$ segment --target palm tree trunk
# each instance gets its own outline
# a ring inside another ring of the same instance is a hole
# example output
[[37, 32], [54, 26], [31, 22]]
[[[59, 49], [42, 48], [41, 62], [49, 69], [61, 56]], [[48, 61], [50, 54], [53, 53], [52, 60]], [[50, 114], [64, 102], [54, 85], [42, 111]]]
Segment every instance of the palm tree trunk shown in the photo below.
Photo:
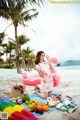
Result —
[[15, 34], [16, 46], [16, 63], [17, 69], [17, 73], [21, 73], [20, 63], [19, 56], [19, 45], [17, 37], [17, 26], [13, 26], [15, 27]]
[[21, 46], [19, 46], [20, 56], [21, 54]]
[[7, 60], [7, 52], [6, 54], [6, 62]]
[[26, 66], [25, 59], [23, 55], [22, 56], [22, 66], [25, 71], [27, 71]]
[[10, 52], [10, 56], [9, 61], [10, 59], [9, 63], [9, 66], [11, 66], [11, 50]]
[[24, 60], [24, 70], [27, 71], [25, 60], [25, 57]]

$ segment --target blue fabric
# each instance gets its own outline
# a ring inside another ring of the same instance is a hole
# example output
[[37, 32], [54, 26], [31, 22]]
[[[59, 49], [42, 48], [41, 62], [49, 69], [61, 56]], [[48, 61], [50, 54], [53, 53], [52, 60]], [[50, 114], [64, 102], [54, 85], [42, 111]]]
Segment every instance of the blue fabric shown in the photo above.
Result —
[[[42, 102], [43, 104], [43, 101], [44, 99], [40, 97], [36, 94], [31, 94], [29, 95], [31, 100], [39, 100], [41, 104]], [[57, 110], [55, 107], [50, 107], [49, 111], [48, 112], [44, 112], [43, 114], [51, 112]], [[26, 104], [24, 103], [21, 105], [23, 106], [28, 110], [30, 110]], [[32, 113], [36, 116], [41, 116], [41, 114], [33, 112]], [[54, 96], [58, 96], [56, 94], [52, 94]]]
[[2, 102], [9, 103], [10, 101], [10, 100], [6, 98], [2, 98], [4, 99], [0, 99], [0, 103], [4, 103]]

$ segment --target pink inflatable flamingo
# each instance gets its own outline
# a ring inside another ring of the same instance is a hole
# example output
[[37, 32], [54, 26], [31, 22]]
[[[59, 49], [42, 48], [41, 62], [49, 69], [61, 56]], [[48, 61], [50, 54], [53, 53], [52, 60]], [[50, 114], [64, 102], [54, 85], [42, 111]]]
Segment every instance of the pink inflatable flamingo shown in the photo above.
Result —
[[59, 60], [56, 58], [52, 58], [54, 57], [50, 58], [51, 62], [56, 64], [60, 64]]
[[[42, 78], [37, 74], [36, 74], [32, 76], [25, 75], [27, 74], [25, 72], [22, 77], [24, 77], [22, 79], [24, 84], [27, 85], [31, 86], [35, 86], [41, 84], [41, 80], [43, 80], [43, 78]], [[53, 79], [53, 85], [54, 87], [58, 85], [60, 81], [61, 76], [60, 78], [60, 76], [54, 68], [53, 70], [51, 70], [52, 75]], [[50, 58], [51, 62], [57, 64], [57, 65], [61, 63], [57, 60], [59, 59], [54, 58]]]
[[[43, 78], [42, 78], [38, 75], [34, 76], [36, 75], [32, 76], [30, 76], [30, 77], [26, 75], [26, 77], [25, 77], [24, 73], [22, 78], [23, 84], [31, 86], [35, 86], [41, 84], [41, 80], [43, 80]], [[58, 85], [60, 81], [60, 77], [59, 74], [55, 73], [52, 73], [53, 81], [53, 85], [54, 87]]]

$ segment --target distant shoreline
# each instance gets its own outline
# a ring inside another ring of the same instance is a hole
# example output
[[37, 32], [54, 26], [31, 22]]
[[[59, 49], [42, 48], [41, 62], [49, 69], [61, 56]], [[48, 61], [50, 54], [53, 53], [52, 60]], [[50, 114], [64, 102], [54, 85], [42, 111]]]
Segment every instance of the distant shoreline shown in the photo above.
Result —
[[[57, 69], [80, 69], [80, 65], [63, 65], [57, 66], [53, 64], [53, 67]], [[12, 69], [8, 68], [0, 68], [0, 70], [13, 70], [17, 71], [17, 69], [15, 68]], [[34, 70], [33, 68], [32, 70]], [[27, 71], [26, 70], [26, 72], [27, 72]], [[29, 72], [29, 71], [28, 70], [28, 72]]]
[[75, 68], [75, 70], [79, 69], [80, 71], [80, 65], [70, 65], [72, 66], [68, 65], [70, 66], [66, 65], [61, 66], [57, 67], [55, 66], [56, 69], [66, 69], [70, 70], [68, 69], [74, 70]]

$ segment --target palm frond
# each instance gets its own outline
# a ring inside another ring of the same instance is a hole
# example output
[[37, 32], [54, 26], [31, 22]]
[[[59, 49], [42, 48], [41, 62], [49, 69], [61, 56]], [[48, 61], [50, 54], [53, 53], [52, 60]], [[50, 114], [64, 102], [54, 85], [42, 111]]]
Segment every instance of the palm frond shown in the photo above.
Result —
[[4, 30], [4, 33], [12, 24], [12, 23], [8, 25]]
[[7, 4], [8, 6], [6, 7], [13, 8], [15, 7], [15, 3], [14, 0], [7, 0]]
[[36, 9], [32, 8], [34, 9], [25, 10], [27, 11], [22, 12], [21, 16], [25, 16], [25, 15], [30, 13], [31, 12], [36, 12], [38, 10]]
[[16, 43], [15, 40], [9, 37], [8, 36], [8, 40], [12, 42]]
[[32, 5], [38, 5], [40, 7], [42, 5], [44, 5], [45, 0], [29, 0], [29, 3]]
[[25, 26], [30, 28], [34, 33], [36, 33], [34, 29], [33, 29], [29, 26], [25, 24], [24, 23]]
[[0, 9], [4, 9], [5, 8], [6, 10], [7, 6], [6, 1], [5, 0], [1, 0], [0, 3]]
[[25, 22], [26, 21], [31, 20], [34, 18], [36, 18], [39, 12], [37, 12], [31, 15], [29, 15], [29, 14], [24, 17]]
[[9, 17], [8, 10], [6, 13], [6, 9], [4, 10], [0, 10], [0, 16], [2, 16], [4, 18], [9, 19]]
[[2, 47], [6, 47], [7, 45], [7, 43], [2, 44], [0, 46]]
[[17, 11], [23, 11], [21, 10], [25, 8], [25, 3], [23, 2], [19, 2], [21, 1], [17, 2], [16, 7], [15, 5], [15, 9], [19, 10]]
[[0, 43], [1, 45], [5, 37], [6, 36], [4, 32], [0, 33]]
[[18, 36], [18, 39], [19, 45], [23, 45], [31, 40], [29, 39], [31, 38], [27, 38], [26, 35], [22, 35]]

